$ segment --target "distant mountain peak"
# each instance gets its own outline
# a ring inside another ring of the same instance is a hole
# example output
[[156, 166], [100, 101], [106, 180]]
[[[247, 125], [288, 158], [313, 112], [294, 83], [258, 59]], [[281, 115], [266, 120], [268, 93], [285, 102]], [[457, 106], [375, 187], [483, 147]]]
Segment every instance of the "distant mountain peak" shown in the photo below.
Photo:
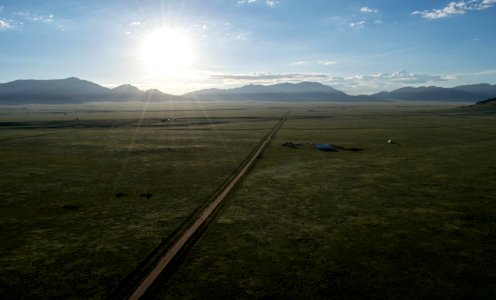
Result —
[[146, 90], [146, 93], [162, 93], [160, 90], [156, 89], [150, 89]]
[[[358, 97], [350, 96], [343, 92], [321, 83], [316, 82], [304, 81], [305, 82], [291, 83], [287, 82], [270, 85], [260, 85], [250, 84], [236, 88], [226, 89], [206, 89], [185, 94], [184, 96], [198, 99], [217, 100], [236, 100], [289, 101], [323, 101], [332, 100], [349, 101], [358, 100]], [[368, 100], [377, 101], [375, 98], [368, 98]], [[367, 98], [367, 96], [362, 96], [361, 99]]]
[[124, 84], [112, 89], [109, 89], [92, 82], [74, 77], [70, 77], [65, 79], [35, 80], [18, 80], [0, 84], [0, 103], [18, 104], [33, 103], [46, 103], [63, 104], [105, 101], [121, 102], [126, 101], [155, 101], [178, 100], [183, 99], [179, 96], [165, 94], [157, 90], [152, 90], [144, 92], [129, 84]]
[[295, 83], [295, 85], [302, 85], [317, 86], [325, 86], [325, 85], [319, 82], [303, 81], [304, 82]]
[[137, 93], [142, 92], [141, 90], [134, 86], [130, 84], [122, 84], [112, 89], [113, 92], [122, 93], [130, 93], [128, 92]]

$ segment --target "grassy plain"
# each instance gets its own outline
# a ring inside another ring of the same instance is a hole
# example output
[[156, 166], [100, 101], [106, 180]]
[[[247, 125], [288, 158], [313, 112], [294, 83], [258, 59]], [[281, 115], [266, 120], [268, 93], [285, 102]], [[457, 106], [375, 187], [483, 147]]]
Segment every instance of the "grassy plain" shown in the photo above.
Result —
[[[496, 109], [413, 107], [345, 107], [320, 105], [294, 108], [289, 118], [257, 164], [181, 264], [166, 282], [160, 283], [157, 298], [166, 299], [245, 299], [260, 298], [295, 299], [494, 299], [496, 295], [496, 163]], [[346, 148], [364, 149], [359, 151], [320, 152], [308, 143], [329, 143]], [[302, 143], [301, 147], [294, 149], [282, 146], [284, 142]], [[386, 143], [391, 138], [395, 144]]]
[[[4, 299], [104, 298], [159, 243], [170, 236], [212, 193], [233, 171], [288, 108], [292, 107], [292, 113], [260, 160], [168, 281], [160, 284], [158, 298], [479, 298], [493, 299], [496, 294], [496, 186], [496, 161], [494, 151], [496, 144], [496, 116], [494, 108], [483, 109], [422, 106], [344, 106], [337, 104], [259, 103], [208, 103], [140, 105], [107, 105], [0, 107], [0, 293]], [[308, 143], [329, 143], [357, 151], [319, 152]], [[282, 147], [284, 142], [302, 143], [297, 149]], [[397, 144], [386, 144], [390, 138]]]
[[280, 109], [262, 109], [246, 105], [241, 109], [231, 105], [210, 103], [208, 109], [197, 103], [184, 104], [170, 104], [144, 107], [139, 105], [105, 106], [8, 106], [0, 108], [0, 294], [3, 299], [102, 299], [163, 240], [170, 236], [214, 191], [235, 169], [284, 112]]

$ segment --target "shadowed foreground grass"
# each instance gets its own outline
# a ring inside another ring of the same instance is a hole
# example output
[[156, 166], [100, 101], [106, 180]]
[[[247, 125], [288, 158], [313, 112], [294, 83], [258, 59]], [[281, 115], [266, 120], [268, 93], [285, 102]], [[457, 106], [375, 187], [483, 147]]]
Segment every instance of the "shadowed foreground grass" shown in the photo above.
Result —
[[[65, 121], [66, 115], [30, 116], [37, 119], [2, 125], [0, 129], [0, 293], [3, 299], [34, 299], [103, 298], [159, 244], [183, 223], [235, 169], [279, 118], [279, 112], [274, 112], [275, 118], [248, 119], [219, 117], [212, 119], [213, 112], [199, 111], [195, 114], [188, 111], [189, 117], [180, 116], [177, 120], [164, 122], [159, 118], [140, 118], [136, 112], [133, 119], [121, 119], [122, 114], [109, 112], [97, 119], [85, 119], [86, 113], [80, 113], [81, 119]], [[167, 116], [174, 112], [160, 113]]]
[[[179, 267], [167, 282], [162, 283], [158, 298], [165, 299], [219, 298], [380, 299], [386, 298], [413, 299], [433, 298], [454, 299], [494, 299], [496, 292], [496, 158], [496, 120], [492, 114], [455, 110], [416, 111], [409, 110], [364, 112], [358, 109], [342, 112], [329, 109], [318, 112], [295, 111], [278, 134], [257, 165]], [[346, 148], [363, 148], [363, 151], [319, 152], [306, 143], [333, 143]], [[305, 145], [296, 149], [281, 146], [288, 141]], [[390, 138], [398, 144], [385, 143]]]

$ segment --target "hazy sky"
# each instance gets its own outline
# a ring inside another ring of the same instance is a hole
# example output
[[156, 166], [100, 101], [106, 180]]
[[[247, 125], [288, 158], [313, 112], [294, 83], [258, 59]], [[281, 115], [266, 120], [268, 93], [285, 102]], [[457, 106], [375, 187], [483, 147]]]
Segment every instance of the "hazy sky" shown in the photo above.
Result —
[[[334, 1], [330, 0], [169, 0], [154, 1], [29, 0], [0, 1], [0, 83], [19, 79], [54, 79], [74, 76], [111, 87], [124, 83], [130, 83], [142, 88], [158, 88], [165, 92], [178, 94], [200, 88], [238, 86], [250, 83], [267, 84], [282, 82], [317, 81], [353, 94], [390, 90], [407, 85], [417, 86], [422, 85], [451, 86], [483, 82], [496, 84], [496, 0], [467, 0], [463, 1], [421, 0]], [[159, 45], [156, 40], [149, 41], [152, 34], [164, 28], [181, 36], [167, 35]], [[156, 72], [152, 66], [163, 68], [174, 62], [173, 72]], [[154, 49], [168, 56], [163, 62]], [[181, 39], [187, 39], [187, 46], [182, 45]]]

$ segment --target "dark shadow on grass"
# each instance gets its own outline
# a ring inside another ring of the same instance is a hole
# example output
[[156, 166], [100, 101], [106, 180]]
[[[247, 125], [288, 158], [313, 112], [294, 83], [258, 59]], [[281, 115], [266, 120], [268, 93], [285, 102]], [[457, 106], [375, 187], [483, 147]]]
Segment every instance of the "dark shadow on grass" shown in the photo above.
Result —
[[79, 209], [79, 206], [74, 205], [70, 204], [66, 204], [68, 205], [65, 205], [61, 208], [68, 210], [75, 210]]
[[338, 149], [341, 150], [345, 151], [360, 152], [365, 150], [367, 149], [359, 148], [348, 148], [340, 146], [334, 145], [333, 146], [333, 147]]

